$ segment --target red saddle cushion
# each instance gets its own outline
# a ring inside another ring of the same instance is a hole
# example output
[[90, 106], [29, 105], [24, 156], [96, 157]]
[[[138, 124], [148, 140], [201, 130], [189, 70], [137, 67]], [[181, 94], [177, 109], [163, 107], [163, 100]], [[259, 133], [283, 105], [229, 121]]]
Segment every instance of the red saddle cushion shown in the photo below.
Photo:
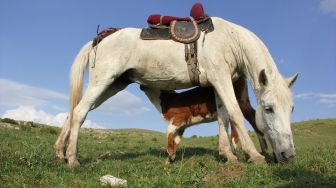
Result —
[[171, 16], [162, 16], [162, 19], [160, 23], [161, 15], [159, 14], [153, 14], [148, 17], [147, 22], [152, 25], [170, 25], [170, 21], [171, 22], [175, 20], [180, 21], [190, 21], [190, 18], [188, 17], [183, 18]]
[[192, 7], [190, 12], [190, 16], [191, 16], [196, 20], [200, 20], [205, 18], [208, 16], [205, 13], [205, 12], [201, 3], [195, 3]]
[[[153, 14], [149, 16], [147, 20], [147, 23], [151, 25], [170, 25], [170, 21], [171, 22], [175, 20], [180, 21], [188, 21], [192, 20], [188, 17], [184, 17], [166, 16], [162, 16], [162, 18], [160, 14]], [[200, 20], [206, 18], [207, 16], [204, 11], [203, 7], [201, 3], [195, 3], [192, 7], [190, 12], [190, 16], [194, 18], [194, 20]], [[162, 20], [160, 21], [161, 18]]]

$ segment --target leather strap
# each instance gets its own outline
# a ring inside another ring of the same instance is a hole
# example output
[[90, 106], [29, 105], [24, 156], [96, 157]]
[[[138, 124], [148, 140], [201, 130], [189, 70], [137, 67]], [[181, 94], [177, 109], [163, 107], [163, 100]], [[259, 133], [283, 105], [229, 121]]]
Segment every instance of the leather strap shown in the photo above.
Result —
[[200, 73], [198, 65], [197, 52], [197, 41], [194, 42], [189, 44], [185, 44], [185, 59], [187, 63], [189, 77], [193, 86], [199, 86], [200, 84], [199, 77]]

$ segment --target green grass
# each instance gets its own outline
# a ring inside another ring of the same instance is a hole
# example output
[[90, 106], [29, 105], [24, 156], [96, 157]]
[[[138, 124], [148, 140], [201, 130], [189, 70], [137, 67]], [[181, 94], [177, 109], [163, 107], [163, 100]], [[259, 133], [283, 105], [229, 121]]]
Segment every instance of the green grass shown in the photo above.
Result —
[[[100, 187], [99, 178], [104, 175], [109, 174], [128, 180], [128, 187], [271, 187], [335, 187], [336, 183], [336, 119], [329, 119], [300, 122], [293, 125], [294, 137], [298, 156], [294, 162], [284, 165], [272, 163], [265, 165], [253, 165], [247, 163], [243, 154], [238, 151], [239, 164], [225, 164], [218, 159], [218, 136], [184, 138], [178, 151], [177, 161], [166, 169], [164, 163], [167, 156], [165, 151], [166, 141], [164, 133], [137, 129], [115, 130], [103, 132], [83, 128], [80, 133], [78, 158], [81, 163], [80, 167], [70, 170], [65, 163], [56, 162], [54, 158], [53, 144], [60, 129], [30, 122], [25, 124], [19, 123], [13, 123], [9, 119], [0, 120], [0, 187]], [[255, 134], [251, 133], [252, 139], [256, 140]]]

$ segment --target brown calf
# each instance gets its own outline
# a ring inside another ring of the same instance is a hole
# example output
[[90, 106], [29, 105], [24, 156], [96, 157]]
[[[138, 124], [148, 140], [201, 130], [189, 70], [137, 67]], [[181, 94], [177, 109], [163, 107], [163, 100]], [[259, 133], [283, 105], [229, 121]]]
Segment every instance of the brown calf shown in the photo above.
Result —
[[[176, 152], [178, 145], [181, 140], [183, 133], [186, 128], [199, 123], [210, 122], [217, 120], [217, 114], [215, 96], [212, 87], [198, 87], [181, 93], [177, 93], [170, 91], [155, 91], [142, 86], [141, 88], [146, 94], [151, 101], [161, 113], [164, 119], [170, 123], [167, 132], [167, 137], [168, 141], [167, 148], [169, 162], [172, 162], [175, 158]], [[262, 151], [264, 153], [266, 153], [267, 145], [262, 133], [257, 129], [255, 121], [255, 111], [251, 105], [248, 96], [247, 84], [245, 79], [241, 78], [234, 83], [234, 88], [237, 100], [239, 104], [244, 116], [249, 122], [257, 133]], [[238, 135], [234, 125], [231, 125], [231, 137], [234, 145], [238, 143]]]

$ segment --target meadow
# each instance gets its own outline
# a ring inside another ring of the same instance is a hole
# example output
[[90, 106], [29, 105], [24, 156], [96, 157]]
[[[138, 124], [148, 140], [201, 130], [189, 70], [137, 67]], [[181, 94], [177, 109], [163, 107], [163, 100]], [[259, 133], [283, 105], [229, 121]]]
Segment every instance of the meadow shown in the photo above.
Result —
[[[256, 165], [247, 163], [244, 154], [238, 150], [238, 156], [240, 163], [234, 164], [225, 164], [218, 156], [218, 136], [206, 137], [193, 136], [182, 141], [177, 154], [176, 162], [169, 166], [165, 166], [165, 161], [167, 156], [165, 148], [166, 140], [164, 133], [139, 129], [119, 129], [105, 130], [81, 129], [78, 158], [82, 166], [72, 169], [68, 168], [65, 163], [56, 162], [54, 155], [53, 145], [60, 130], [59, 128], [38, 124], [33, 122], [20, 122], [8, 119], [0, 119], [0, 187], [100, 187], [99, 178], [104, 175], [110, 174], [128, 181], [128, 187], [246, 187], [336, 187], [336, 119], [328, 119], [316, 120], [293, 123], [293, 130], [297, 153], [296, 161], [286, 164], [278, 164], [273, 162], [271, 157], [266, 157], [269, 163], [265, 165]], [[250, 132], [251, 136], [256, 144], [256, 133]]]

